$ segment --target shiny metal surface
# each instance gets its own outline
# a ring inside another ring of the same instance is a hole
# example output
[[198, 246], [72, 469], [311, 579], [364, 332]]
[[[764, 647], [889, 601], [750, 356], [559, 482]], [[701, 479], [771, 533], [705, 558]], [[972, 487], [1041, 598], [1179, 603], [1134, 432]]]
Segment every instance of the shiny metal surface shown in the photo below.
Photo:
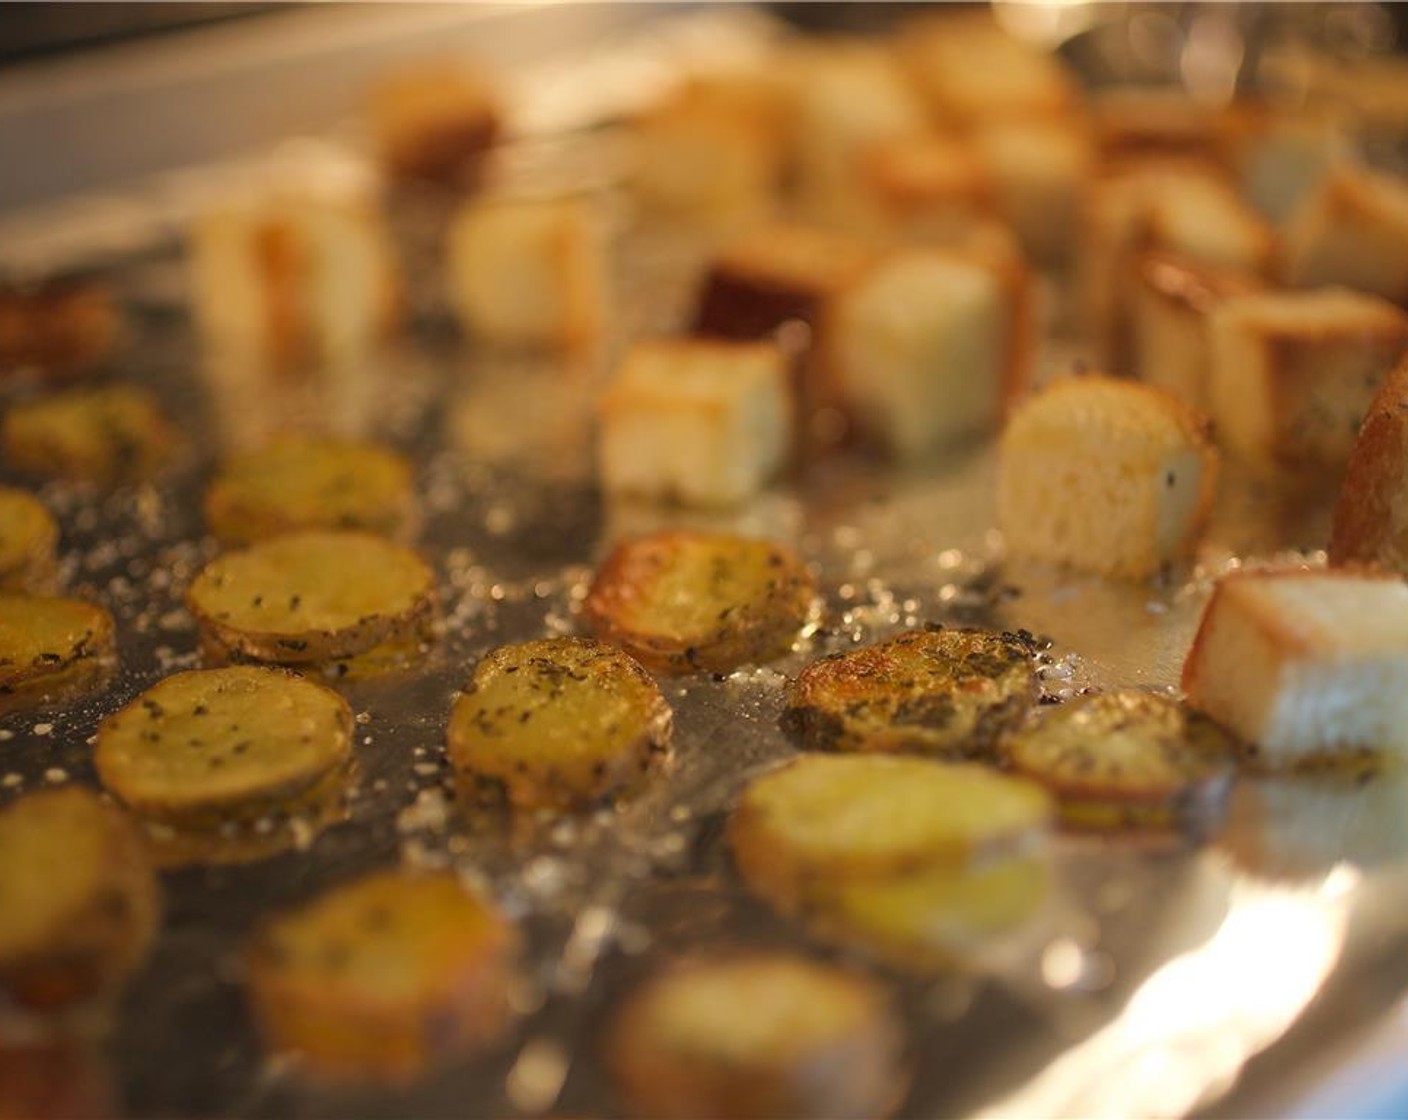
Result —
[[[140, 1117], [476, 1116], [527, 1113], [610, 1115], [617, 1110], [595, 1056], [601, 1019], [627, 985], [672, 953], [709, 945], [808, 943], [743, 894], [721, 842], [721, 817], [749, 775], [793, 751], [777, 726], [784, 681], [812, 657], [928, 621], [1026, 628], [1051, 639], [1043, 687], [1054, 697], [1085, 687], [1172, 687], [1213, 575], [1231, 565], [1282, 556], [1317, 558], [1328, 515], [1323, 495], [1279, 501], [1253, 481], [1231, 474], [1198, 566], [1164, 582], [1125, 586], [1004, 560], [992, 523], [993, 453], [982, 446], [911, 471], [854, 458], [818, 463], [733, 517], [604, 504], [590, 481], [591, 374], [466, 350], [435, 301], [422, 301], [412, 335], [392, 357], [356, 375], [370, 429], [415, 456], [428, 517], [421, 544], [438, 569], [446, 632], [418, 671], [343, 686], [358, 716], [356, 787], [349, 820], [259, 864], [169, 872], [167, 920], [151, 963], [131, 987], [93, 1060], [109, 1069], [124, 1114]], [[1198, 1110], [1290, 1110], [1283, 1091], [1294, 1071], [1356, 1038], [1408, 984], [1401, 951], [1408, 943], [1408, 778], [1388, 773], [1365, 783], [1313, 776], [1240, 780], [1225, 833], [1204, 848], [1121, 837], [1063, 836], [1054, 843], [1061, 891], [1035, 924], [969, 971], [926, 982], [879, 969], [901, 999], [913, 1042], [916, 1079], [904, 1116], [1179, 1116]], [[680, 523], [728, 526], [792, 543], [817, 569], [825, 600], [820, 627], [778, 664], [663, 684], [677, 717], [674, 766], [637, 799], [591, 816], [519, 824], [458, 809], [444, 782], [442, 742], [451, 701], [482, 652], [507, 641], [569, 631], [593, 563], [620, 534]], [[319, 1088], [261, 1052], [242, 1002], [240, 948], [253, 922], [357, 871], [396, 862], [454, 866], [487, 885], [521, 921], [533, 951], [519, 992], [520, 1024], [503, 1048], [400, 1090]], [[104, 693], [61, 713], [0, 720], [0, 802], [52, 781], [95, 781], [87, 741], [100, 719], [164, 673], [196, 663], [195, 634], [180, 595], [213, 546], [202, 537], [196, 498], [218, 450], [217, 427], [192, 328], [180, 305], [179, 254], [160, 243], [115, 262], [110, 275], [133, 309], [133, 331], [114, 372], [155, 388], [195, 437], [185, 465], [159, 486], [107, 496], [52, 486], [42, 494], [63, 519], [66, 586], [104, 601], [118, 615], [123, 671]], [[623, 241], [619, 280], [626, 333], [669, 327], [688, 303], [698, 246], [663, 231], [632, 230]], [[581, 147], [561, 156], [523, 150], [530, 177], [546, 166], [580, 167]], [[1054, 342], [1046, 365], [1063, 368], [1073, 352]], [[1250, 1059], [1247, 1087], [1219, 1103]]]

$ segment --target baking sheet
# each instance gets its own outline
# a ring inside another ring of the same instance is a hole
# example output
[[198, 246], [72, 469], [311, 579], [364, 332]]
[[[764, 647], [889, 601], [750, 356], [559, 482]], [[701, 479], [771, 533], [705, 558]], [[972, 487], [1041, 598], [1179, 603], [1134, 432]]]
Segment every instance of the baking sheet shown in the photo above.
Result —
[[[785, 679], [814, 657], [929, 621], [1024, 628], [1050, 638], [1043, 687], [1057, 697], [1085, 687], [1172, 687], [1212, 577], [1232, 565], [1276, 557], [1318, 560], [1328, 512], [1323, 497], [1281, 502], [1250, 480], [1230, 475], [1198, 566], [1161, 583], [1122, 586], [1003, 559], [992, 519], [993, 454], [981, 445], [913, 470], [850, 458], [816, 464], [735, 516], [718, 517], [604, 503], [590, 480], [589, 375], [540, 360], [466, 350], [426, 283], [410, 339], [359, 380], [375, 431], [415, 457], [428, 515], [422, 544], [439, 572], [447, 632], [419, 670], [343, 686], [358, 716], [356, 792], [348, 819], [286, 854], [252, 865], [187, 869], [166, 875], [168, 915], [150, 964], [125, 995], [109, 1040], [90, 1054], [128, 1116], [437, 1116], [536, 1113], [611, 1115], [617, 1110], [595, 1056], [601, 1018], [630, 983], [671, 954], [704, 946], [807, 943], [743, 894], [721, 846], [721, 816], [750, 775], [793, 752], [777, 725]], [[1389, 965], [1408, 941], [1408, 789], [1400, 774], [1362, 784], [1321, 778], [1244, 779], [1235, 790], [1227, 833], [1206, 848], [1073, 836], [1056, 841], [1060, 894], [1037, 925], [965, 974], [923, 981], [880, 970], [904, 1003], [917, 1076], [903, 1115], [1173, 1116], [1216, 1106], [1246, 1061], [1291, 1030], [1302, 1055], [1345, 1038], [1383, 1008], [1345, 998], [1359, 990], [1408, 991], [1408, 971]], [[789, 542], [817, 569], [826, 607], [818, 627], [783, 661], [726, 675], [663, 682], [676, 716], [675, 763], [645, 794], [611, 811], [517, 827], [494, 815], [465, 816], [447, 793], [441, 745], [449, 707], [480, 654], [503, 642], [571, 631], [593, 563], [619, 535], [679, 523], [732, 528]], [[519, 994], [521, 1024], [504, 1047], [400, 1090], [318, 1088], [260, 1051], [242, 1003], [239, 950], [252, 923], [356, 872], [396, 862], [454, 866], [488, 886], [522, 922], [532, 949]], [[159, 486], [108, 495], [51, 485], [42, 495], [62, 519], [66, 586], [106, 603], [118, 617], [122, 672], [105, 691], [65, 712], [0, 720], [0, 802], [47, 783], [94, 780], [87, 742], [100, 719], [167, 672], [196, 664], [194, 629], [180, 595], [213, 546], [201, 537], [197, 500], [218, 425], [195, 337], [180, 304], [180, 253], [161, 238], [107, 259], [108, 275], [133, 308], [133, 330], [113, 372], [154, 388], [196, 437], [183, 467]], [[631, 226], [618, 260], [626, 333], [669, 327], [687, 305], [700, 244], [686, 236]], [[520, 148], [524, 177], [582, 173], [600, 185], [602, 135]], [[1043, 358], [1049, 370], [1067, 365], [1074, 350], [1057, 340]], [[402, 210], [396, 219], [414, 232], [436, 216]], [[1230, 1097], [1234, 1113], [1256, 1108], [1255, 1098]]]

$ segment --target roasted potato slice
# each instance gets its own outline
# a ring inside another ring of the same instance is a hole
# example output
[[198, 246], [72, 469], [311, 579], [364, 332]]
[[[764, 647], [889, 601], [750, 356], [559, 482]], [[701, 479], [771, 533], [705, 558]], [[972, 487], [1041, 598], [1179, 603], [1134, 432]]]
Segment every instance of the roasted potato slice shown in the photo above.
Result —
[[453, 767], [476, 787], [502, 791], [510, 804], [519, 809], [562, 808], [589, 803], [614, 793], [641, 775], [668, 745], [673, 714], [654, 681], [632, 657], [613, 647], [588, 638], [566, 637], [533, 641], [494, 650], [479, 663], [468, 688], [454, 706], [448, 729], [448, 755]]
[[49, 1009], [113, 991], [142, 961], [158, 923], [159, 901], [157, 880], [140, 833], [125, 815], [84, 788], [70, 786], [24, 795], [0, 812], [0, 988], [24, 1005]]
[[515, 931], [491, 903], [475, 895], [450, 873], [422, 874], [387, 871], [364, 876], [330, 891], [300, 909], [267, 922], [256, 935], [248, 954], [249, 991], [257, 1021], [270, 1047], [302, 1056], [313, 1073], [335, 1078], [404, 1080], [416, 1076], [439, 1058], [476, 1049], [497, 1037], [509, 1021], [508, 996], [517, 944]]
[[790, 687], [783, 725], [808, 748], [869, 752], [910, 752], [950, 757], [974, 757], [991, 753], [1000, 734], [1016, 724], [1037, 701], [1039, 690], [1031, 641], [1020, 635], [934, 628], [908, 632], [869, 647], [828, 657], [805, 668]]
[[205, 491], [204, 514], [208, 530], [225, 545], [243, 545], [285, 532], [302, 529], [359, 529], [398, 539], [410, 537], [416, 520], [416, 504], [411, 466], [403, 456], [376, 444], [318, 436], [284, 435], [259, 450], [241, 455], [227, 463]]
[[741, 537], [674, 531], [629, 540], [619, 545], [600, 568], [583, 606], [586, 623], [597, 636], [623, 648], [650, 669], [662, 672], [728, 671], [746, 663], [770, 660], [786, 651], [805, 621], [815, 594], [814, 582], [798, 557], [779, 545]]
[[980, 860], [1020, 854], [1044, 838], [1052, 813], [1051, 800], [1038, 785], [970, 764], [950, 764], [902, 757], [810, 754], [754, 779], [744, 791], [728, 823], [729, 840], [737, 867], [751, 889], [784, 913], [798, 913], [843, 883], [875, 883], [929, 870], [966, 868]]
[[285, 534], [215, 559], [196, 576], [186, 598], [208, 644], [232, 658], [294, 665], [336, 661], [364, 654], [383, 644], [423, 632], [433, 610], [434, 579], [431, 570], [415, 552], [373, 535], [359, 532], [315, 530]]
[[871, 980], [849, 971], [778, 952], [686, 960], [650, 979], [629, 996], [609, 1027], [607, 1062], [620, 1093], [633, 1114], [681, 1119], [712, 1117], [728, 1120], [780, 1117], [809, 1118], [881, 1117], [890, 1114], [905, 1096], [908, 1078], [902, 1056], [903, 1038], [896, 1013], [884, 991]]
[[295, 801], [349, 761], [354, 720], [347, 702], [329, 688], [290, 673], [256, 666], [182, 672], [158, 682], [100, 725], [94, 760], [103, 784], [141, 816], [178, 824], [206, 825], [260, 814]]
[[57, 523], [44, 505], [36, 498], [24, 490], [0, 486], [0, 588], [15, 591], [35, 591], [49, 583], [52, 577], [59, 534]]
[[1132, 689], [1089, 695], [1046, 710], [1004, 740], [1003, 751], [1014, 770], [1046, 786], [1057, 797], [1062, 818], [1069, 824], [1091, 827], [1174, 827], [1181, 823], [1207, 827], [1223, 803], [1234, 773], [1234, 742], [1210, 720], [1170, 698]]
[[151, 393], [136, 386], [116, 386], [76, 389], [12, 405], [0, 422], [0, 437], [8, 462], [16, 469], [33, 476], [110, 484], [140, 481], [154, 475], [172, 459], [180, 442], [176, 431]]
[[109, 613], [99, 606], [75, 599], [0, 593], [0, 713], [44, 707], [65, 701], [96, 686], [113, 666], [116, 658], [113, 620]]
[[993, 939], [1020, 928], [1038, 913], [1049, 892], [1051, 873], [1048, 861], [1037, 854], [998, 859], [970, 869], [940, 869], [871, 882], [846, 883], [815, 901], [805, 916], [810, 929], [824, 939], [853, 947], [899, 968], [920, 972], [945, 971], [989, 947]]

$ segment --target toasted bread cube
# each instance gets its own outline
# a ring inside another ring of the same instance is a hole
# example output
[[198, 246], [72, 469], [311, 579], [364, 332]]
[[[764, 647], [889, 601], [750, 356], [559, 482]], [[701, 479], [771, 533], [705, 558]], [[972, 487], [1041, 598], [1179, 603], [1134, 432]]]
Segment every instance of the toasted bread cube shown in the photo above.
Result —
[[1408, 587], [1399, 578], [1355, 573], [1298, 570], [1233, 573], [1219, 581], [1207, 606], [1183, 670], [1183, 687], [1190, 703], [1258, 748], [1261, 759], [1271, 767], [1286, 767], [1329, 756], [1367, 752], [1402, 755], [1408, 752]]
[[1124, 374], [1132, 362], [1128, 296], [1134, 263], [1140, 253], [1150, 249], [1172, 250], [1194, 261], [1264, 275], [1272, 268], [1275, 244], [1270, 228], [1241, 200], [1223, 174], [1210, 165], [1187, 161], [1151, 160], [1120, 167], [1097, 180], [1087, 192], [1082, 209], [1081, 249], [1078, 259], [1078, 293], [1088, 331], [1099, 362], [1113, 373]]
[[1342, 468], [1375, 393], [1408, 346], [1408, 315], [1380, 298], [1339, 289], [1306, 292], [1267, 292], [1226, 299], [1210, 318], [1211, 356], [1210, 403], [1222, 446], [1257, 466], [1287, 468]]
[[756, 218], [773, 210], [781, 183], [785, 151], [776, 107], [767, 101], [761, 87], [754, 98], [743, 87], [721, 80], [690, 83], [668, 100], [642, 114], [630, 127], [630, 180], [636, 196], [649, 209], [670, 217], [690, 219], [708, 224], [727, 224]]
[[826, 299], [867, 268], [877, 258], [877, 248], [862, 240], [804, 225], [774, 224], [748, 231], [728, 243], [711, 263], [704, 282], [693, 328], [700, 334], [737, 339], [762, 339], [791, 319], [814, 325]]
[[989, 170], [972, 145], [930, 129], [920, 133], [884, 138], [863, 147], [858, 155], [859, 205], [864, 221], [881, 233], [911, 241], [949, 241], [976, 219], [995, 213], [995, 187]]
[[1402, 362], [1387, 376], [1375, 397], [1349, 457], [1334, 514], [1333, 528], [1328, 549], [1330, 565], [1368, 564], [1408, 576], [1408, 470], [1408, 362]]
[[1061, 379], [1022, 405], [1011, 418], [1002, 437], [998, 494], [999, 521], [1012, 554], [1066, 564], [1081, 570], [1132, 579], [1147, 577], [1193, 553], [1215, 491], [1218, 458], [1204, 417], [1171, 395], [1145, 385], [1094, 375]]
[[1339, 285], [1378, 295], [1401, 305], [1408, 305], [1408, 181], [1346, 164], [1331, 172], [1291, 218], [1285, 232], [1285, 279], [1294, 286]]
[[732, 506], [757, 493], [773, 478], [787, 459], [794, 435], [787, 364], [780, 350], [771, 344], [681, 339], [636, 343], [602, 399], [599, 456], [601, 479], [606, 490], [705, 506]]
[[845, 226], [855, 220], [858, 186], [854, 163], [862, 149], [879, 141], [921, 133], [928, 123], [922, 106], [889, 53], [877, 46], [850, 41], [797, 47], [783, 58], [783, 78], [788, 95], [796, 191], [801, 211], [811, 220]]
[[189, 233], [195, 316], [207, 346], [215, 355], [261, 366], [289, 368], [354, 365], [392, 331], [400, 315], [400, 287], [390, 240], [371, 199], [358, 190], [320, 187], [289, 192], [276, 191], [228, 201], [198, 216]]
[[1118, 87], [1100, 93], [1091, 100], [1090, 115], [1097, 146], [1102, 158], [1109, 161], [1150, 157], [1179, 158], [1220, 161], [1223, 155], [1216, 111], [1202, 102], [1195, 100], [1183, 90], [1163, 87]]
[[1252, 273], [1197, 263], [1169, 252], [1147, 253], [1137, 262], [1131, 306], [1134, 372], [1143, 381], [1167, 391], [1202, 411], [1209, 409], [1208, 370], [1210, 359], [1208, 320], [1213, 310], [1229, 297], [1260, 291], [1265, 283]]
[[9, 375], [23, 371], [37, 372], [44, 381], [62, 382], [82, 378], [102, 362], [117, 345], [123, 333], [122, 311], [111, 291], [99, 284], [76, 279], [55, 279], [33, 285], [0, 285], [0, 374]]
[[586, 199], [569, 197], [553, 199], [491, 199], [469, 202], [459, 212], [450, 231], [448, 264], [453, 300], [463, 326], [470, 335], [487, 342], [511, 346], [577, 348], [593, 346], [605, 327], [608, 280], [606, 235], [602, 220]]
[[501, 111], [492, 87], [483, 75], [451, 62], [417, 64], [384, 77], [372, 90], [369, 97], [370, 118], [381, 162], [394, 179], [442, 183], [453, 186], [472, 186], [479, 180], [485, 156], [499, 136], [502, 128]]
[[917, 458], [962, 438], [995, 429], [1008, 402], [1026, 385], [1030, 369], [1031, 306], [1028, 277], [1019, 264], [967, 253], [934, 249], [894, 253], [850, 283], [833, 300], [820, 327], [822, 358], [828, 376], [863, 431], [899, 458]]
[[1337, 111], [1322, 109], [1286, 109], [1253, 102], [1238, 102], [1229, 107], [1222, 120], [1226, 158], [1243, 194], [1261, 214], [1274, 223], [1283, 223], [1300, 207], [1329, 172], [1351, 156], [1352, 146], [1346, 119]]
[[907, 23], [898, 40], [899, 55], [931, 110], [941, 119], [959, 126], [985, 127], [995, 119], [1047, 117], [1069, 112], [1077, 103], [1075, 82], [1056, 57], [1008, 34], [986, 13], [961, 12], [924, 15]]
[[1034, 260], [1051, 265], [1066, 260], [1074, 247], [1081, 190], [1092, 171], [1093, 149], [1087, 130], [1077, 121], [1062, 117], [1050, 120], [999, 120], [986, 123], [972, 138], [995, 183], [999, 210], [1014, 226], [1024, 251]]

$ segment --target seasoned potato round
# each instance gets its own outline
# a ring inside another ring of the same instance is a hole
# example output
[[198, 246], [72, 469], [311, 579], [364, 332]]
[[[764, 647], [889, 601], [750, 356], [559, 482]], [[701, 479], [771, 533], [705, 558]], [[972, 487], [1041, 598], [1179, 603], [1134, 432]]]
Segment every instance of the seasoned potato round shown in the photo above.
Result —
[[131, 808], [145, 816], [174, 821], [255, 813], [293, 801], [348, 762], [354, 720], [347, 702], [329, 688], [282, 671], [252, 666], [182, 672], [157, 683], [103, 723], [97, 737], [95, 763], [102, 782]]
[[627, 650], [650, 669], [664, 672], [727, 671], [746, 663], [765, 661], [786, 652], [807, 617], [816, 590], [810, 575], [797, 557], [779, 545], [740, 537], [675, 531], [633, 539], [619, 545], [602, 565], [584, 603], [584, 619], [596, 635]]
[[895, 1013], [882, 988], [854, 972], [780, 953], [754, 954], [681, 962], [649, 980], [628, 997], [609, 1029], [607, 1062], [620, 1092], [631, 1111], [642, 1116], [734, 1120], [749, 1118], [885, 1117], [903, 1100], [908, 1080], [902, 1057], [903, 1039]]
[[110, 484], [138, 481], [153, 476], [174, 456], [179, 437], [154, 397], [146, 390], [132, 386], [114, 386], [71, 390], [11, 406], [0, 423], [0, 439], [12, 467], [35, 476]]
[[1045, 785], [1059, 800], [1061, 815], [1068, 823], [1095, 827], [1172, 826], [1191, 815], [1204, 825], [1209, 811], [1221, 803], [1233, 777], [1234, 744], [1210, 719], [1190, 711], [1175, 700], [1136, 690], [1122, 690], [1085, 696], [1044, 711], [1004, 741], [1004, 751], [1013, 769]]
[[50, 580], [55, 563], [55, 553], [59, 537], [58, 525], [42, 503], [26, 491], [8, 487], [0, 487], [0, 588], [17, 591], [34, 591]]
[[950, 764], [892, 756], [812, 754], [754, 779], [743, 793], [728, 823], [729, 837], [736, 864], [750, 888], [784, 912], [797, 913], [816, 899], [819, 888], [830, 889], [843, 882], [873, 882], [926, 870], [969, 867], [976, 859], [1020, 853], [1044, 836], [1052, 814], [1050, 799], [1037, 785], [971, 764]]
[[123, 814], [86, 789], [70, 786], [27, 794], [0, 812], [0, 988], [27, 1006], [53, 1007], [98, 995], [115, 988], [142, 960], [154, 935], [159, 911], [158, 885], [140, 834]]
[[805, 915], [812, 930], [822, 938], [853, 947], [897, 967], [922, 972], [946, 970], [988, 947], [994, 938], [1024, 926], [1040, 909], [1050, 889], [1050, 867], [1044, 857], [1018, 854], [969, 869], [939, 869], [869, 882], [847, 882], [818, 897]]
[[411, 466], [401, 455], [371, 443], [314, 436], [284, 435], [259, 450], [241, 455], [227, 463], [205, 492], [204, 511], [207, 528], [225, 545], [241, 545], [297, 529], [359, 529], [395, 538], [410, 536], [415, 521], [416, 507]]
[[215, 559], [194, 579], [187, 601], [206, 639], [233, 657], [287, 664], [307, 664], [353, 657], [395, 640], [420, 633], [433, 608], [433, 572], [415, 552], [370, 534], [346, 531], [307, 531], [285, 534]]
[[105, 609], [81, 600], [0, 593], [0, 713], [46, 706], [65, 701], [96, 686], [115, 663], [114, 621]]
[[1039, 688], [1029, 639], [1015, 635], [938, 628], [904, 633], [870, 647], [830, 656], [805, 668], [790, 688], [783, 725], [809, 748], [875, 752], [911, 752], [953, 757], [973, 757], [991, 752], [1000, 734], [1020, 721], [1038, 698]]
[[581, 805], [609, 795], [637, 778], [668, 745], [673, 715], [654, 681], [631, 656], [593, 639], [566, 637], [532, 641], [495, 650], [479, 662], [469, 687], [455, 704], [448, 729], [448, 754], [453, 767], [476, 786], [502, 791], [511, 805], [524, 809]]
[[508, 995], [518, 940], [511, 925], [490, 903], [472, 893], [450, 873], [420, 875], [391, 871], [368, 875], [338, 887], [293, 912], [271, 920], [257, 934], [248, 954], [250, 994], [256, 1019], [270, 1047], [300, 1054], [313, 1072], [334, 1077], [399, 1080], [414, 1077], [438, 1058], [475, 1049], [499, 1035], [509, 1019]]

